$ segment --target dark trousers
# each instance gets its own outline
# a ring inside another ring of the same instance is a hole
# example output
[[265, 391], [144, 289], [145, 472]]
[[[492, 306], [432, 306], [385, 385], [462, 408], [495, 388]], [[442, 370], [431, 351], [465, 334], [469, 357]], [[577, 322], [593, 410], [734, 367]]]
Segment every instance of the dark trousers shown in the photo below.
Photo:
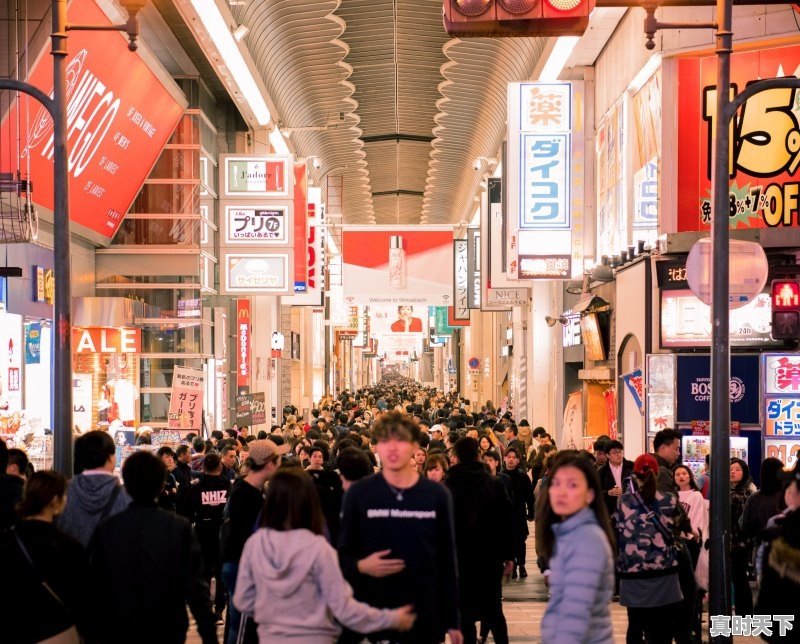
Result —
[[[498, 561], [496, 569], [492, 569], [493, 576], [488, 584], [479, 584], [486, 589], [481, 599], [480, 604], [476, 606], [461, 605], [462, 625], [462, 632], [464, 639], [464, 644], [475, 644], [477, 639], [475, 623], [480, 621], [481, 625], [480, 633], [482, 637], [487, 636], [490, 631], [493, 635], [495, 644], [509, 644], [508, 630], [502, 606], [502, 587], [503, 563]], [[462, 598], [466, 595], [462, 589]], [[476, 588], [469, 589], [474, 593]]]
[[526, 566], [526, 543], [527, 535], [520, 535], [516, 537], [515, 536], [514, 545], [515, 566]]
[[736, 615], [753, 615], [753, 602], [752, 593], [748, 577], [748, 569], [750, 557], [750, 551], [746, 548], [732, 548], [731, 555], [731, 562], [733, 593], [733, 602]]
[[214, 526], [202, 524], [197, 524], [196, 533], [201, 548], [205, 578], [210, 585], [211, 578], [215, 579], [214, 610], [221, 614], [227, 603], [226, 587], [222, 578], [222, 567], [219, 537], [219, 526]]
[[681, 602], [657, 607], [647, 607], [643, 608], [633, 607], [627, 607], [628, 619], [628, 628], [626, 638], [626, 644], [668, 644], [672, 642], [675, 631], [675, 623], [678, 618], [681, 606]]

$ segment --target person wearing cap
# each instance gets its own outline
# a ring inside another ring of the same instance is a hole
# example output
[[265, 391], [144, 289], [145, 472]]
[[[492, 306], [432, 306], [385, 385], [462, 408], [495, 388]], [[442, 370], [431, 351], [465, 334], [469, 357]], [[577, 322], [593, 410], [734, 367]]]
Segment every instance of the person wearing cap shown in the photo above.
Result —
[[[289, 445], [279, 445], [268, 439], [253, 441], [249, 443], [249, 452], [246, 463], [248, 471], [246, 476], [236, 481], [231, 489], [225, 510], [223, 524], [220, 532], [222, 556], [222, 578], [229, 595], [226, 629], [226, 644], [236, 644], [241, 618], [240, 614], [231, 601], [234, 594], [240, 559], [245, 543], [256, 527], [257, 519], [262, 510], [264, 501], [264, 487], [267, 481], [271, 479], [281, 463], [281, 456], [289, 451]], [[253, 623], [249, 641], [255, 641], [255, 627]]]
[[[796, 615], [798, 599], [800, 595], [800, 459], [792, 470], [779, 472], [779, 478], [785, 483], [784, 500], [787, 506], [784, 512], [770, 520], [768, 526], [761, 534], [765, 541], [756, 562], [760, 580], [760, 586], [754, 614], [785, 615]], [[792, 630], [782, 634], [777, 624], [773, 624], [773, 631], [770, 635], [762, 634], [762, 640], [800, 643], [800, 627], [795, 621]]]
[[627, 488], [619, 498], [613, 520], [618, 542], [617, 568], [620, 580], [620, 604], [627, 607], [628, 617], [627, 641], [639, 642], [643, 639], [652, 644], [668, 643], [688, 626], [679, 623], [683, 597], [679, 577], [679, 567], [674, 538], [676, 530], [685, 528], [676, 524], [681, 516], [677, 495], [657, 489], [656, 481], [659, 471], [659, 463], [652, 454], [643, 454], [636, 459], [633, 466], [632, 488]]

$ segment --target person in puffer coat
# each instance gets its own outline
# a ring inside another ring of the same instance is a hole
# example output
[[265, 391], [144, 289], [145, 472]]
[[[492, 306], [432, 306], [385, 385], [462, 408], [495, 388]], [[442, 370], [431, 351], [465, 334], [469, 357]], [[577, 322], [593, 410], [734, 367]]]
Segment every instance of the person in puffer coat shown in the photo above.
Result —
[[606, 644], [614, 641], [609, 606], [614, 587], [613, 538], [599, 480], [594, 463], [573, 450], [556, 457], [545, 497], [536, 520], [537, 540], [549, 560], [551, 596], [542, 622], [541, 634], [543, 644]]

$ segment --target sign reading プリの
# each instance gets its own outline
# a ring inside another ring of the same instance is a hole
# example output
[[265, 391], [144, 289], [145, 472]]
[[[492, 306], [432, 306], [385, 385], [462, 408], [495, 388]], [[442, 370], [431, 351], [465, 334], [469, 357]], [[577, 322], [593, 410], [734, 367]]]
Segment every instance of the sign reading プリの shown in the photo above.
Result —
[[201, 370], [177, 366], [174, 371], [171, 391], [170, 406], [168, 416], [168, 429], [173, 430], [200, 430], [202, 426], [202, 421], [204, 394], [205, 373]]

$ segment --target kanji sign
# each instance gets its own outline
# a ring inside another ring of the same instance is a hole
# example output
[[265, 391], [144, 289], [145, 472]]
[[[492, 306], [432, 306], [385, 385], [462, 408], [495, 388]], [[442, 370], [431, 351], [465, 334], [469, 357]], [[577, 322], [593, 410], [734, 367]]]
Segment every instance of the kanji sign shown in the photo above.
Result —
[[789, 394], [800, 395], [800, 355], [764, 355], [765, 370], [765, 394]]
[[289, 234], [288, 227], [291, 222], [290, 211], [290, 205], [253, 205], [225, 206], [226, 240], [229, 244], [251, 244], [285, 246], [289, 244]]
[[765, 416], [765, 435], [774, 437], [785, 438], [800, 438], [800, 398], [767, 398], [765, 402], [766, 415]]
[[205, 374], [202, 370], [176, 366], [174, 370], [168, 416], [168, 430], [200, 430], [202, 426], [202, 421], [204, 394]]

